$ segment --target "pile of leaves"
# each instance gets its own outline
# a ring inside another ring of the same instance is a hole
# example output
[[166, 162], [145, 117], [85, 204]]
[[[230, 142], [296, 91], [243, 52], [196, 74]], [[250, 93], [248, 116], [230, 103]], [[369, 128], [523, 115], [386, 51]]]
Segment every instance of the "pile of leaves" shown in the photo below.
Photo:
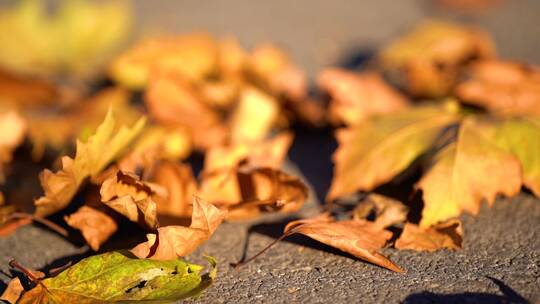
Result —
[[[246, 51], [233, 37], [217, 38], [205, 33], [151, 36], [135, 41], [132, 46], [118, 53], [127, 40], [132, 18], [124, 2], [63, 1], [52, 16], [39, 1], [26, 0], [0, 13], [2, 27], [0, 61], [0, 236], [7, 237], [20, 227], [36, 221], [63, 235], [80, 235], [96, 253], [126, 222], [146, 233], [146, 240], [131, 248], [94, 255], [49, 276], [26, 268], [15, 261], [11, 262], [33, 282], [31, 289], [25, 290], [19, 278], [13, 278], [1, 299], [18, 303], [149, 301], [171, 301], [196, 295], [209, 286], [216, 277], [215, 259], [208, 256], [210, 271], [201, 275], [202, 267], [182, 260], [210, 238], [223, 221], [249, 220], [270, 213], [296, 213], [309, 196], [303, 181], [282, 168], [293, 138], [292, 125], [299, 124], [312, 128], [335, 126], [339, 146], [334, 155], [334, 177], [328, 194], [326, 211], [313, 218], [290, 221], [279, 239], [299, 233], [397, 273], [405, 271], [380, 252], [385, 247], [428, 251], [462, 248], [463, 231], [458, 217], [464, 212], [477, 214], [483, 201], [493, 204], [497, 195], [514, 196], [525, 186], [538, 196], [540, 192], [540, 71], [536, 67], [498, 59], [490, 35], [473, 27], [429, 20], [382, 49], [367, 70], [358, 72], [329, 67], [318, 75], [316, 85], [326, 98], [310, 96], [306, 75], [280, 48], [266, 42]], [[374, 193], [379, 186], [394, 183], [409, 172], [422, 173], [410, 193], [424, 202], [419, 221], [411, 221], [410, 201], [401, 201]], [[189, 159], [204, 156], [204, 165], [196, 178]], [[345, 214], [338, 211], [342, 201], [354, 202], [355, 209]]]

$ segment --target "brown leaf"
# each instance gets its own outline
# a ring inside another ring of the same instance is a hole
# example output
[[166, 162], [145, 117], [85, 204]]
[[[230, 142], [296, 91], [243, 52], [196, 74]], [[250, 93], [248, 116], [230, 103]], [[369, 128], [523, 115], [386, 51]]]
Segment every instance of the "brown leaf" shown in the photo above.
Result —
[[494, 57], [495, 52], [492, 40], [487, 33], [475, 28], [439, 21], [428, 21], [422, 23], [406, 35], [393, 42], [379, 54], [379, 59], [385, 70], [396, 73], [400, 76], [404, 76], [407, 90], [415, 95], [430, 97], [442, 97], [449, 93], [456, 81], [461, 67], [473, 58], [481, 59]]
[[43, 107], [52, 106], [58, 103], [60, 93], [58, 88], [52, 83], [46, 80], [34, 77], [24, 77], [0, 70], [0, 104], [12, 107], [17, 107], [21, 109], [32, 107]]
[[536, 66], [530, 66], [508, 61], [485, 60], [472, 64], [470, 71], [470, 78], [457, 86], [456, 91], [456, 95], [460, 98], [469, 103], [487, 108], [489, 110], [498, 114], [515, 115], [540, 115], [540, 68]]
[[127, 172], [119, 171], [104, 181], [100, 188], [101, 201], [114, 210], [123, 215], [131, 221], [142, 224], [151, 229], [157, 228], [157, 206], [152, 196], [155, 194], [166, 196], [166, 190], [157, 185], [141, 181], [138, 176]]
[[157, 211], [159, 215], [165, 215], [182, 218], [191, 216], [192, 210], [192, 200], [197, 188], [197, 184], [191, 168], [188, 164], [180, 164], [171, 161], [161, 162], [155, 169], [152, 179], [153, 182], [165, 188], [169, 196], [156, 196], [155, 199], [157, 206]]
[[24, 288], [21, 283], [19, 277], [14, 277], [16, 278], [11, 279], [8, 284], [6, 288], [0, 297], [0, 300], [6, 301], [9, 303], [16, 303], [21, 296], [24, 290]]
[[393, 112], [405, 108], [408, 104], [408, 100], [384, 81], [381, 76], [375, 73], [367, 73], [359, 74], [350, 72], [343, 69], [329, 68], [321, 72], [317, 79], [318, 87], [329, 93], [331, 100], [329, 109], [332, 121], [336, 124], [343, 123], [347, 125], [354, 125], [359, 123], [368, 117], [377, 114], [383, 114]]
[[13, 153], [17, 146], [21, 144], [24, 138], [27, 127], [25, 120], [15, 111], [3, 111], [1, 108], [2, 113], [0, 113], [0, 134], [2, 134], [0, 137], [0, 183], [4, 183], [4, 165], [11, 162]]
[[379, 227], [384, 228], [403, 223], [406, 221], [408, 210], [407, 206], [406, 206], [399, 201], [382, 195], [372, 193], [362, 200], [353, 211], [353, 218], [356, 220], [366, 220], [371, 214], [375, 214], [375, 219], [374, 224]]
[[84, 238], [91, 248], [95, 251], [99, 250], [100, 246], [112, 236], [116, 231], [118, 227], [114, 219], [106, 213], [94, 208], [87, 206], [83, 206], [75, 212], [65, 217], [65, 220], [68, 225], [81, 231]]
[[493, 204], [497, 195], [502, 194], [508, 196], [512, 196], [520, 192], [522, 181], [522, 171], [520, 163], [515, 156], [498, 146], [489, 133], [494, 131], [493, 125], [489, 122], [482, 121], [474, 118], [466, 118], [460, 127], [457, 141], [444, 148], [435, 158], [434, 164], [428, 173], [419, 181], [418, 186], [423, 192], [424, 207], [420, 226], [425, 227], [459, 216], [463, 211], [473, 214], [477, 214], [480, 208], [481, 202], [485, 199], [489, 205]]
[[358, 258], [380, 266], [396, 272], [404, 272], [401, 268], [377, 251], [384, 247], [388, 240], [392, 237], [392, 233], [383, 229], [372, 223], [361, 220], [335, 221], [327, 215], [324, 214], [312, 219], [292, 221], [285, 226], [284, 234], [289, 235], [299, 233], [307, 236], [320, 242], [338, 249], [353, 255]]
[[189, 227], [179, 226], [167, 226], [158, 228], [157, 234], [147, 234], [148, 241], [138, 245], [130, 251], [139, 258], [148, 258], [156, 260], [167, 260], [174, 259], [188, 255], [192, 252], [200, 245], [209, 239], [225, 217], [227, 212], [219, 209], [213, 205], [195, 197], [193, 201], [193, 208], [191, 225]]
[[398, 249], [409, 249], [419, 251], [434, 251], [445, 248], [454, 250], [462, 248], [463, 236], [463, 232], [461, 222], [458, 220], [450, 220], [446, 222], [437, 224], [429, 228], [425, 228], [409, 223], [406, 224], [400, 238], [396, 241], [395, 246]]

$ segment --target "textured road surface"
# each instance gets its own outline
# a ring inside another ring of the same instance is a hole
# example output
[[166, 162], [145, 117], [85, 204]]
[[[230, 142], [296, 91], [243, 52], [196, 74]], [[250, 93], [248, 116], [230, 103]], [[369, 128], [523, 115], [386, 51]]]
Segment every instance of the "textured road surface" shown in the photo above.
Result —
[[[465, 234], [464, 249], [456, 252], [421, 253], [388, 249], [384, 252], [394, 261], [407, 270], [407, 274], [395, 274], [375, 266], [359, 261], [302, 237], [292, 237], [271, 249], [267, 254], [238, 270], [234, 270], [229, 264], [240, 260], [244, 254], [251, 256], [278, 236], [287, 218], [276, 216], [266, 217], [254, 222], [222, 225], [213, 238], [190, 258], [198, 262], [203, 252], [217, 257], [220, 263], [218, 281], [195, 302], [206, 303], [363, 303], [520, 303], [540, 301], [540, 201], [525, 193], [513, 199], [500, 199], [491, 209], [484, 207], [478, 217], [463, 216]], [[193, 2], [153, 1], [134, 1], [141, 28], [188, 31], [205, 29], [218, 34], [235, 34], [246, 47], [265, 40], [276, 42], [289, 50], [296, 61], [313, 75], [320, 67], [338, 62], [354, 62], [355, 56], [372, 50], [426, 16], [449, 16], [479, 24], [493, 33], [502, 56], [540, 63], [540, 28], [537, 15], [540, 10], [540, 1], [503, 1], [504, 5], [477, 16], [454, 15], [432, 8], [428, 1], [293, 1], [279, 0], [266, 2], [242, 0]], [[7, 263], [12, 256], [25, 265], [36, 268], [54, 268], [87, 252], [86, 248], [35, 226], [28, 226], [6, 239], [0, 239], [0, 269], [9, 273]], [[334, 147], [328, 131], [313, 132], [301, 131], [289, 157], [314, 188], [314, 196], [298, 216], [317, 213], [316, 197], [324, 197], [331, 175], [329, 156]], [[130, 246], [123, 240], [114, 240], [109, 248]], [[0, 273], [0, 279], [5, 282], [7, 277]]]

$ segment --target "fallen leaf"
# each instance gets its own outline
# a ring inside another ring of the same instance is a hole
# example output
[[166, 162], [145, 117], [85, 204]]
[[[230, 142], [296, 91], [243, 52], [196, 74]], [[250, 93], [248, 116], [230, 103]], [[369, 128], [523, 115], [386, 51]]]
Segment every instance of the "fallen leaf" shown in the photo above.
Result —
[[392, 237], [392, 233], [383, 229], [372, 223], [361, 220], [335, 221], [327, 215], [323, 215], [312, 219], [292, 221], [288, 223], [284, 230], [284, 234], [288, 236], [293, 234], [300, 233], [320, 242], [348, 253], [358, 258], [380, 266], [396, 272], [405, 272], [399, 267], [377, 251], [384, 247], [388, 240]]
[[208, 240], [226, 216], [227, 212], [219, 209], [213, 205], [195, 197], [193, 201], [193, 208], [191, 220], [191, 224], [189, 227], [179, 226], [168, 226], [157, 228], [157, 234], [147, 234], [148, 241], [142, 243], [133, 248], [131, 252], [139, 258], [147, 258], [155, 260], [167, 260], [174, 259], [185, 256], [193, 252], [199, 246]]
[[382, 114], [389, 113], [404, 109], [408, 104], [408, 100], [384, 81], [381, 76], [375, 73], [367, 73], [359, 74], [350, 72], [343, 69], [329, 68], [320, 73], [317, 78], [318, 87], [327, 92], [331, 98], [329, 109], [332, 121], [336, 124], [343, 123], [347, 125], [354, 125], [359, 123], [367, 118], [376, 114]]
[[193, 196], [196, 192], [197, 184], [190, 165], [186, 164], [180, 164], [170, 161], [160, 162], [155, 169], [152, 179], [153, 182], [165, 188], [168, 194], [166, 197], [162, 196], [156, 196], [155, 200], [157, 205], [157, 211], [158, 215], [166, 215], [180, 218], [189, 217], [192, 212], [192, 204]]
[[487, 108], [488, 110], [500, 115], [540, 115], [540, 68], [536, 66], [526, 65], [508, 61], [485, 60], [476, 62], [471, 66], [470, 72], [470, 78], [459, 84], [455, 91], [457, 96], [466, 102]]
[[99, 250], [100, 246], [112, 236], [117, 230], [118, 226], [113, 218], [106, 213], [95, 208], [87, 206], [83, 206], [75, 212], [65, 217], [65, 220], [68, 225], [76, 229], [80, 230], [83, 236], [86, 241], [94, 251]]
[[460, 68], [473, 58], [481, 59], [494, 57], [495, 52], [492, 40], [487, 33], [475, 28], [446, 22], [432, 20], [420, 24], [407, 34], [391, 43], [379, 53], [379, 60], [385, 70], [403, 76], [407, 90], [414, 95], [430, 97], [439, 97], [446, 96], [455, 84], [459, 74]]
[[77, 141], [77, 146], [75, 158], [71, 158], [66, 156], [62, 157], [62, 170], [54, 173], [46, 169], [40, 175], [40, 181], [45, 192], [45, 195], [35, 201], [36, 211], [36, 215], [43, 217], [50, 215], [66, 207], [77, 192], [80, 186], [87, 177], [99, 174], [109, 163], [120, 155], [124, 150], [143, 129], [145, 122], [145, 118], [141, 118], [134, 124], [132, 128], [127, 128], [123, 126], [115, 133], [115, 128], [116, 122], [110, 109], [105, 119], [102, 124], [98, 127], [94, 135], [90, 136], [86, 142]]
[[464, 211], [474, 214], [478, 213], [481, 203], [485, 199], [489, 205], [493, 204], [497, 195], [502, 194], [506, 196], [512, 196], [520, 192], [522, 181], [522, 170], [518, 159], [510, 153], [497, 146], [494, 140], [485, 134], [491, 132], [493, 128], [492, 124], [482, 122], [474, 118], [466, 118], [459, 128], [457, 141], [444, 148], [435, 158], [433, 166], [419, 182], [417, 187], [423, 191], [424, 208], [422, 212], [422, 219], [419, 225], [424, 228], [458, 216]]
[[19, 298], [24, 291], [24, 287], [23, 287], [19, 278], [15, 277], [16, 278], [11, 279], [8, 284], [6, 288], [0, 297], [0, 300], [6, 301], [9, 303], [16, 303]]
[[10, 111], [4, 112], [0, 113], [0, 134], [3, 134], [0, 137], [0, 184], [4, 182], [5, 179], [4, 166], [12, 160], [12, 155], [18, 145], [20, 145], [24, 139], [25, 134], [27, 129], [27, 125], [24, 119], [15, 111]]
[[157, 216], [157, 206], [153, 198], [154, 194], [166, 196], [166, 190], [161, 188], [157, 185], [141, 181], [137, 175], [126, 172], [118, 171], [103, 182], [100, 189], [101, 201], [106, 205], [124, 216], [133, 222], [140, 223], [144, 226], [150, 229], [154, 229], [158, 227]]
[[396, 249], [409, 249], [419, 251], [434, 251], [445, 248], [454, 250], [462, 248], [463, 234], [461, 223], [459, 220], [450, 220], [446, 222], [437, 224], [427, 228], [423, 228], [411, 223], [406, 223], [403, 232], [395, 244]]
[[436, 138], [443, 129], [459, 119], [455, 105], [451, 103], [444, 106], [425, 106], [415, 107], [402, 111], [372, 118], [352, 127], [341, 129], [336, 134], [339, 145], [333, 156], [334, 166], [334, 175], [331, 187], [327, 197], [329, 201], [347, 195], [352, 194], [359, 190], [369, 191], [382, 184], [389, 181], [399, 173], [407, 168], [414, 160], [431, 147]]
[[84, 259], [54, 277], [44, 279], [35, 287], [29, 291], [24, 293], [18, 303], [103, 303], [132, 301], [169, 302], [196, 296], [209, 286], [215, 278], [215, 259], [209, 258], [211, 269], [208, 274], [201, 275], [202, 266], [175, 259], [167, 261], [157, 261], [133, 258], [128, 252], [111, 252], [93, 256]]
[[43, 107], [52, 106], [58, 104], [58, 100], [61, 100], [60, 93], [61, 95], [60, 88], [49, 81], [35, 77], [26, 77], [0, 70], [0, 104], [4, 106], [14, 107], [20, 110], [22, 109]]
[[112, 1], [100, 3], [89, 1], [60, 1], [58, 8], [52, 14], [49, 8], [41, 1], [26, 0], [19, 2], [18, 6], [0, 11], [0, 26], [3, 30], [0, 34], [0, 65], [5, 68], [19, 73], [46, 76], [55, 75], [69, 72], [69, 76], [87, 77], [95, 73], [97, 69], [120, 44], [125, 38], [130, 26], [130, 11], [125, 1]]
[[407, 220], [408, 208], [399, 201], [382, 195], [372, 193], [362, 200], [353, 211], [353, 219], [358, 220], [367, 220], [373, 213], [375, 217], [374, 224], [379, 227], [384, 228], [404, 223]]
[[170, 73], [175, 75], [188, 81], [197, 81], [202, 79], [211, 73], [216, 68], [217, 54], [217, 48], [216, 43], [210, 35], [202, 33], [193, 33], [193, 34], [173, 36], [150, 37], [141, 40], [113, 61], [109, 69], [109, 73], [115, 81], [129, 88], [136, 89], [142, 89], [147, 85], [154, 73]]

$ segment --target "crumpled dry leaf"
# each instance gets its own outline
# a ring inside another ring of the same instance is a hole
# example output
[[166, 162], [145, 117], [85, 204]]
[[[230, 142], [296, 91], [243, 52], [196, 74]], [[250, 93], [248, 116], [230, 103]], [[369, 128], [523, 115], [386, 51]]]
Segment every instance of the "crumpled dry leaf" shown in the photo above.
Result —
[[81, 233], [92, 250], [97, 251], [103, 243], [109, 239], [117, 230], [118, 226], [113, 218], [106, 213], [90, 206], [83, 206], [75, 212], [65, 217], [66, 223], [70, 226], [81, 231]]
[[474, 214], [478, 213], [481, 203], [485, 199], [489, 205], [493, 204], [497, 195], [502, 194], [506, 196], [512, 196], [520, 192], [522, 181], [522, 170], [519, 160], [512, 154], [497, 146], [495, 141], [489, 134], [493, 128], [492, 124], [482, 122], [474, 118], [467, 118], [462, 123], [459, 130], [457, 141], [444, 148], [436, 157], [433, 166], [419, 182], [417, 186], [423, 191], [424, 208], [422, 214], [421, 227], [428, 227], [432, 225], [458, 216], [464, 211]]
[[80, 186], [87, 177], [94, 176], [98, 174], [113, 160], [119, 156], [124, 150], [143, 129], [145, 122], [145, 118], [140, 118], [130, 129], [123, 126], [115, 133], [115, 128], [116, 122], [110, 109], [104, 121], [97, 129], [94, 135], [90, 136], [86, 142], [77, 141], [77, 146], [75, 158], [71, 158], [65, 155], [62, 159], [62, 169], [55, 174], [49, 170], [44, 170], [40, 175], [40, 181], [44, 190], [45, 195], [35, 201], [36, 211], [36, 215], [43, 217], [50, 215], [66, 207], [77, 192]]
[[497, 124], [494, 139], [497, 144], [502, 148], [510, 152], [520, 160], [523, 176], [523, 184], [527, 187], [538, 197], [540, 197], [540, 119], [528, 117], [507, 119]]
[[216, 276], [216, 262], [212, 257], [207, 257], [211, 267], [207, 274], [201, 274], [202, 266], [188, 263], [179, 259], [175, 259], [168, 261], [155, 261], [135, 258], [127, 252], [120, 252], [116, 251], [88, 257], [82, 260], [54, 277], [42, 280], [31, 290], [23, 294], [18, 303], [104, 303], [140, 301], [156, 303], [171, 302], [196, 296], [211, 285]]
[[275, 123], [279, 113], [279, 105], [276, 99], [260, 90], [253, 87], [247, 87], [242, 93], [238, 104], [232, 115], [231, 120], [230, 133], [232, 143], [250, 143], [260, 141], [266, 138]]
[[400, 76], [404, 76], [407, 90], [414, 95], [430, 97], [441, 97], [449, 93], [458, 77], [460, 68], [473, 58], [481, 59], [494, 57], [495, 52], [492, 40], [487, 33], [475, 28], [434, 20], [422, 23], [409, 33], [388, 45], [379, 55], [379, 60], [385, 70], [396, 73]]
[[485, 60], [476, 62], [471, 66], [470, 73], [470, 78], [459, 84], [456, 89], [456, 95], [468, 103], [484, 107], [497, 114], [508, 115], [533, 115], [540, 116], [540, 68], [536, 66], [530, 66], [508, 61]]
[[162, 196], [156, 196], [155, 201], [157, 205], [157, 211], [158, 215], [163, 215], [181, 218], [189, 217], [192, 213], [192, 206], [193, 196], [196, 192], [197, 188], [197, 184], [190, 165], [186, 164], [180, 164], [170, 161], [164, 161], [157, 165], [153, 174], [152, 179], [153, 182], [165, 188], [168, 194], [166, 197]]
[[384, 247], [388, 240], [392, 237], [392, 233], [370, 222], [361, 220], [336, 221], [327, 214], [323, 214], [311, 219], [293, 221], [288, 223], [284, 230], [284, 235], [291, 235], [297, 233], [305, 235], [320, 242], [348, 253], [358, 258], [380, 266], [396, 272], [405, 272], [401, 268], [377, 251]]
[[3, 109], [0, 115], [0, 183], [3, 183], [5, 178], [4, 165], [12, 161], [12, 155], [17, 146], [21, 144], [23, 140], [27, 129], [27, 125], [24, 119], [15, 111], [8, 111], [4, 112]]
[[191, 224], [189, 227], [179, 226], [167, 226], [158, 228], [157, 234], [147, 234], [148, 241], [142, 243], [131, 249], [131, 252], [139, 258], [147, 258], [155, 260], [167, 260], [176, 259], [187, 255], [194, 251], [198, 246], [207, 241], [222, 222], [228, 212], [219, 209], [213, 205], [195, 197], [193, 201], [193, 210], [191, 220]]
[[143, 39], [136, 44], [113, 61], [109, 69], [109, 73], [112, 78], [119, 83], [127, 87], [135, 89], [140, 89], [145, 87], [154, 73], [169, 73], [189, 81], [199, 81], [213, 72], [216, 68], [217, 54], [217, 46], [215, 41], [210, 35], [203, 33], [193, 33], [193, 34], [174, 36], [163, 36]]
[[133, 222], [140, 223], [150, 229], [154, 229], [158, 227], [157, 214], [157, 207], [153, 197], [155, 195], [167, 196], [166, 190], [157, 185], [141, 181], [137, 175], [127, 172], [118, 171], [103, 182], [100, 189], [101, 201], [106, 205], [124, 216]]
[[129, 8], [126, 1], [118, 1], [98, 2], [77, 0], [61, 1], [57, 11], [52, 15], [43, 1], [23, 0], [15, 7], [0, 11], [0, 28], [4, 29], [0, 32], [0, 66], [16, 72], [46, 76], [68, 72], [70, 76], [77, 76], [86, 77], [93, 73], [119, 45], [124, 39], [129, 29], [131, 21]]
[[374, 225], [383, 228], [404, 223], [407, 219], [408, 209], [404, 204], [397, 200], [379, 194], [371, 193], [358, 204], [353, 211], [353, 219], [358, 220], [365, 220], [373, 214], [375, 216]]
[[389, 181], [400, 172], [404, 170], [419, 156], [432, 146], [433, 142], [442, 130], [459, 119], [455, 103], [450, 103], [443, 106], [421, 106], [369, 119], [355, 126], [339, 130], [336, 135], [338, 140], [339, 146], [333, 156], [333, 160], [335, 164], [333, 181], [326, 200], [331, 200], [354, 193], [359, 190], [369, 191], [382, 184]]
[[455, 219], [446, 222], [437, 224], [426, 229], [410, 223], [405, 224], [404, 230], [398, 240], [396, 241], [395, 246], [398, 249], [409, 249], [419, 251], [434, 251], [445, 248], [454, 250], [462, 248], [463, 236], [463, 232], [461, 222]]
[[408, 104], [407, 98], [402, 95], [386, 83], [381, 76], [375, 73], [367, 73], [359, 74], [336, 68], [328, 68], [319, 74], [317, 80], [318, 87], [327, 92], [331, 98], [329, 109], [332, 122], [336, 124], [356, 125], [367, 118], [376, 114], [382, 114], [389, 113], [404, 109]]

